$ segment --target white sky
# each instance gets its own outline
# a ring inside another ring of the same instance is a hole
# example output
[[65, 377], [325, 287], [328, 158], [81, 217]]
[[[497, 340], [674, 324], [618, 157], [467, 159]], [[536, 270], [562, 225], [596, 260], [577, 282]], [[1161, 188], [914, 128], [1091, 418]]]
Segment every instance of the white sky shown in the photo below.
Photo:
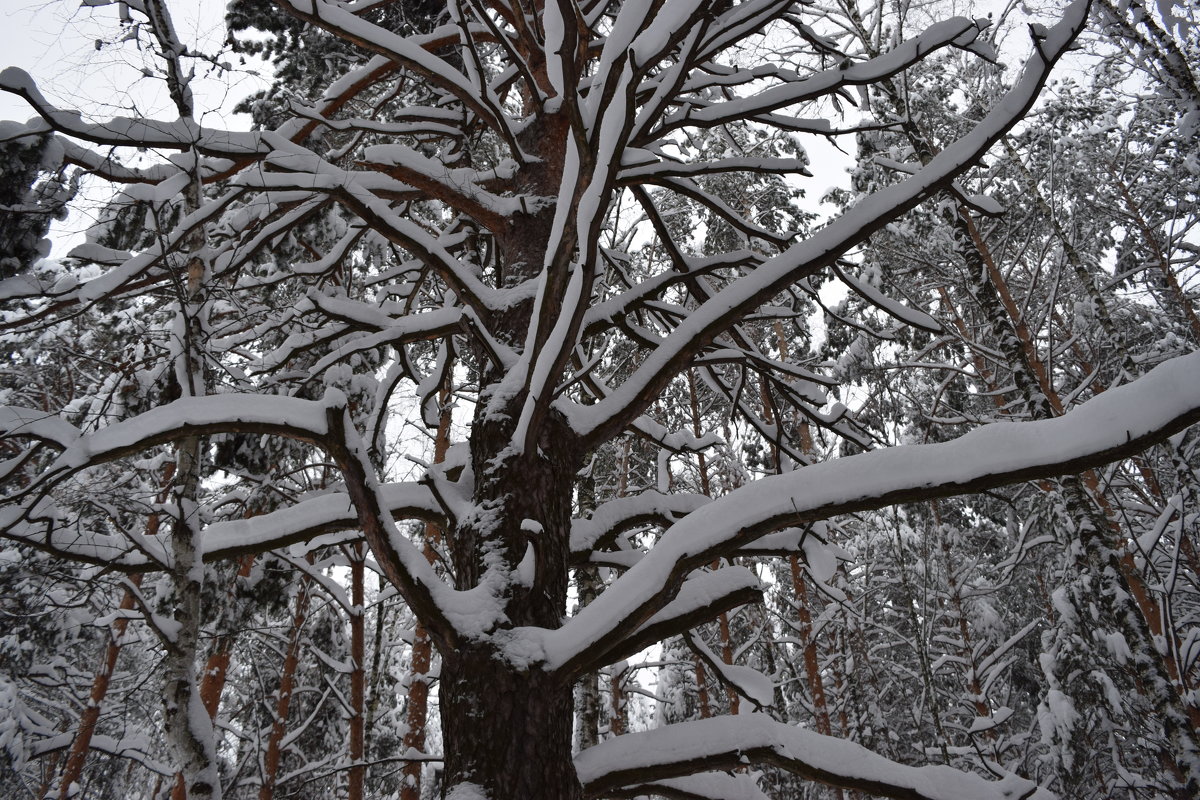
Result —
[[[0, 0], [0, 5], [6, 12], [0, 31], [0, 64], [23, 68], [34, 77], [47, 95], [64, 105], [102, 116], [129, 114], [134, 108], [150, 116], [173, 116], [160, 81], [140, 75], [141, 68], [155, 65], [141, 50], [149, 36], [143, 31], [141, 40], [118, 41], [123, 34], [116, 5], [84, 9], [78, 0]], [[186, 44], [202, 52], [219, 54], [224, 37], [224, 0], [174, 0], [170, 4], [178, 34]], [[207, 65], [198, 66], [194, 87], [198, 108], [214, 114], [254, 91], [260, 82], [234, 59], [223, 56], [235, 69], [226, 72]], [[30, 115], [19, 98], [4, 94], [0, 99], [0, 118], [25, 119]]]

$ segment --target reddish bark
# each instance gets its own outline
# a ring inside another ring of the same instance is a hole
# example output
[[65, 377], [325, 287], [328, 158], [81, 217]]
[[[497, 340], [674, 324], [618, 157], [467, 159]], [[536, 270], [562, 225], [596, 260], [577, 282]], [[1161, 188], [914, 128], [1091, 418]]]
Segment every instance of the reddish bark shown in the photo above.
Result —
[[806, 680], [813, 703], [817, 732], [827, 735], [832, 735], [831, 724], [823, 679], [820, 672], [817, 645], [813, 632], [811, 614], [808, 608], [807, 590], [803, 576], [803, 570], [797, 556], [791, 555], [789, 562], [797, 610], [800, 633], [804, 642], [803, 659]]
[[[403, 739], [404, 752], [423, 752], [425, 747], [433, 647], [428, 630], [419, 623], [414, 628], [405, 733]], [[450, 442], [451, 411], [448, 406], [449, 394], [444, 390], [438, 394], [441, 407], [434, 442], [433, 463], [443, 463]], [[418, 760], [406, 763], [402, 771], [401, 800], [420, 800], [421, 788], [422, 762]], [[431, 523], [425, 525], [423, 533], [423, 554], [431, 566], [437, 559], [437, 545], [441, 536], [439, 527]]]
[[288, 641], [288, 647], [282, 667], [274, 712], [274, 718], [263, 759], [262, 783], [259, 792], [259, 800], [273, 800], [281, 754], [282, 741], [287, 729], [288, 716], [296, 669], [299, 661], [302, 633], [307, 617], [310, 594], [310, 579], [305, 575], [296, 597], [294, 613]]
[[[107, 694], [117, 659], [122, 646], [122, 640], [128, 624], [128, 619], [122, 616], [115, 620], [101, 662], [101, 667], [94, 678], [88, 705], [81, 715], [77, 731], [69, 752], [60, 784], [59, 797], [64, 798], [69, 797], [68, 791], [72, 784], [77, 784], [80, 780], [104, 700]], [[162, 487], [155, 501], [161, 503], [165, 501], [169, 485], [175, 474], [175, 462], [168, 462], [163, 468], [160, 477]], [[135, 603], [134, 592], [140, 587], [141, 575], [133, 575], [130, 579], [133, 589], [125, 589], [119, 608], [123, 611], [130, 611]], [[161, 517], [154, 515], [147, 520], [145, 536], [157, 536], [161, 527]]]
[[[235, 633], [230, 631], [221, 631], [206, 662], [200, 689], [201, 698], [210, 719], [215, 719], [219, 706], [236, 637]], [[249, 577], [254, 561], [254, 556], [249, 554], [242, 557], [236, 575], [239, 580]]]
[[349, 755], [351, 765], [348, 775], [348, 800], [363, 800], [365, 775], [365, 681], [365, 545], [361, 540], [351, 545], [351, 596], [352, 608], [350, 614], [352, 670], [350, 676], [350, 686]]
[[[107, 694], [118, 656], [123, 646], [122, 640], [128, 625], [128, 618], [120, 615], [113, 623], [109, 640], [105, 647], [100, 667], [94, 678], [87, 705], [81, 714], [76, 734], [69, 752], [60, 784], [59, 798], [71, 797], [71, 787], [79, 783], [104, 700]], [[127, 589], [124, 593], [119, 608], [122, 613], [134, 609], [134, 591], [140, 586], [141, 575], [133, 575], [130, 580], [135, 589]]]

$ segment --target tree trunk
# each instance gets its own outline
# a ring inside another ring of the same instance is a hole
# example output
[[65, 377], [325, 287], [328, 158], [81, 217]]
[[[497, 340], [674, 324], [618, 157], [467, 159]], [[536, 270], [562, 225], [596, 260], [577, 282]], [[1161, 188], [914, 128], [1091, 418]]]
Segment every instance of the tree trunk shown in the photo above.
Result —
[[[449, 797], [464, 783], [478, 787], [489, 800], [582, 800], [582, 789], [575, 772], [572, 754], [574, 679], [550, 675], [501, 651], [496, 630], [529, 626], [560, 628], [566, 611], [570, 564], [569, 544], [575, 476], [582, 464], [576, 435], [547, 401], [560, 365], [554, 368], [549, 388], [535, 388], [542, 395], [531, 418], [525, 414], [532, 384], [511, 380], [484, 344], [475, 339], [471, 346], [480, 391], [470, 434], [473, 512], [457, 519], [446, 544], [457, 590], [485, 588], [502, 604], [503, 620], [477, 637], [463, 635], [450, 646], [438, 639], [442, 664], [439, 697], [445, 758], [443, 792]], [[571, 266], [562, 258], [578, 245], [572, 225], [560, 238], [555, 230], [555, 206], [551, 203], [523, 214], [494, 240], [500, 282], [512, 286], [536, 278], [544, 281], [539, 297], [563, 298]], [[538, 157], [515, 190], [542, 196], [559, 195], [570, 122], [564, 114], [551, 114], [520, 132], [521, 144]], [[492, 333], [501, 344], [521, 351], [527, 360], [543, 355], [559, 309], [521, 299], [491, 316]], [[540, 316], [536, 336], [528, 337], [535, 312]], [[521, 421], [531, 435], [518, 435]]]
[[[123, 643], [123, 639], [129, 620], [125, 617], [119, 617], [113, 622], [110, 639], [107, 643], [100, 668], [94, 677], [88, 704], [81, 713], [76, 734], [70, 749], [60, 784], [59, 797], [65, 799], [73, 796], [82, 791], [82, 786], [78, 785], [86, 759], [90, 751], [90, 745]], [[135, 589], [126, 589], [119, 607], [122, 612], [134, 609], [134, 592], [141, 584], [141, 575], [134, 575], [130, 579]]]
[[240, 630], [235, 621], [248, 611], [248, 604], [236, 596], [241, 581], [250, 575], [255, 559], [254, 554], [248, 554], [240, 560], [237, 571], [226, 592], [225, 601], [216, 625], [217, 634], [216, 639], [205, 665], [200, 690], [202, 701], [210, 718], [215, 720], [219, 707], [233, 650]]
[[[577, 689], [578, 723], [577, 750], [583, 751], [600, 743], [599, 733], [601, 716], [601, 703], [598, 674], [594, 672], [589, 672], [580, 679]], [[583, 608], [598, 596], [603, 586], [596, 566], [580, 566], [575, 570], [579, 607]]]
[[466, 782], [480, 786], [488, 800], [582, 800], [582, 790], [572, 762], [573, 687], [536, 669], [521, 671], [497, 656], [489, 648], [476, 646], [443, 656], [441, 691], [441, 715], [446, 757], [446, 786], [452, 788]]
[[[572, 432], [553, 415], [545, 421], [546, 432], [532, 452], [515, 455], [509, 446], [521, 405], [509, 406], [506, 414], [488, 413], [486, 401], [478, 404], [471, 447], [477, 513], [460, 518], [448, 545], [459, 590], [500, 583], [507, 627], [532, 626], [559, 628], [566, 609], [573, 485], [579, 462]], [[440, 706], [445, 753], [445, 790], [452, 793], [459, 784], [475, 784], [491, 800], [577, 800], [583, 796], [572, 760], [574, 681], [551, 675], [500, 652], [494, 638], [483, 642], [464, 637], [456, 647], [442, 653]]]
[[350, 614], [352, 670], [350, 676], [349, 760], [351, 765], [348, 775], [347, 800], [363, 800], [365, 773], [364, 756], [365, 726], [365, 543], [360, 541], [351, 545], [350, 550], [352, 608]]
[[[71, 746], [60, 784], [59, 798], [71, 797], [70, 786], [80, 780], [103, 703], [106, 697], [119, 653], [123, 646], [122, 640], [128, 624], [128, 618], [119, 618], [114, 621], [110, 639], [106, 645], [101, 668], [94, 677], [88, 705], [81, 714], [76, 734]], [[134, 575], [129, 578], [134, 589], [126, 589], [123, 593], [120, 610], [131, 610], [135, 605], [134, 591], [140, 590], [142, 575]], [[155, 501], [161, 503], [166, 500], [168, 488], [175, 474], [175, 462], [168, 462], [163, 468], [161, 476], [163, 487]], [[156, 514], [151, 516], [147, 522], [145, 536], [157, 536], [161, 527], [162, 517]], [[44, 790], [39, 796], [46, 795]]]
[[808, 594], [798, 556], [793, 555], [788, 558], [795, 599], [800, 633], [804, 642], [803, 655], [804, 667], [818, 732], [825, 735], [832, 735], [832, 730], [823, 678], [820, 672], [816, 639], [813, 635], [812, 619], [808, 606]]
[[263, 758], [263, 773], [259, 793], [259, 800], [273, 800], [282, 752], [282, 742], [287, 729], [289, 711], [296, 669], [298, 665], [303, 632], [308, 612], [311, 579], [306, 576], [302, 580], [295, 601], [295, 608], [285, 656], [281, 671], [272, 724]]
[[[432, 640], [426, 627], [419, 622], [415, 625], [411, 655], [411, 666], [407, 702], [406, 729], [402, 741], [404, 752], [423, 752], [426, 745], [426, 731], [433, 651]], [[449, 447], [452, 416], [449, 393], [444, 387], [439, 393], [440, 409], [434, 443], [433, 464], [443, 463]], [[406, 763], [402, 771], [401, 800], [420, 800], [423, 763], [419, 760]], [[422, 548], [424, 557], [431, 565], [435, 563], [441, 532], [437, 525], [428, 522], [424, 527]]]

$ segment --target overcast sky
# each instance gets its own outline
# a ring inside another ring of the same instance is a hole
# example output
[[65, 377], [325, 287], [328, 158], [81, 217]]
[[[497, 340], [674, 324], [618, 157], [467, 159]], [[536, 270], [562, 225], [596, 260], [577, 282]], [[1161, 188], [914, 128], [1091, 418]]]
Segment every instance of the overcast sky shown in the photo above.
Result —
[[[93, 8], [82, 7], [80, 0], [0, 0], [0, 10], [6, 12], [0, 25], [0, 67], [16, 66], [31, 74], [44, 94], [60, 107], [82, 111], [85, 117], [100, 120], [116, 116], [145, 116], [171, 120], [177, 116], [160, 78], [144, 76], [143, 70], [160, 70], [162, 65], [144, 51], [150, 35], [121, 25], [116, 4]], [[171, 0], [169, 5], [178, 34], [187, 46], [226, 62], [233, 69], [222, 69], [198, 61], [192, 86], [202, 123], [217, 128], [249, 128], [249, 117], [231, 114], [232, 106], [264, 85], [263, 79], [241, 64], [239, 57], [223, 53], [225, 0]], [[53, 256], [61, 256], [81, 241], [91, 222], [95, 206], [108, 196], [108, 188], [91, 180], [84, 185], [83, 203], [77, 203], [68, 219], [52, 228]], [[25, 100], [0, 91], [0, 119], [26, 120], [34, 115]]]
[[[0, 66], [17, 66], [31, 74], [45, 93], [63, 105], [101, 116], [130, 115], [134, 109], [153, 117], [171, 118], [174, 114], [160, 80], [143, 77], [140, 70], [159, 66], [142, 52], [149, 35], [143, 31], [139, 41], [130, 28], [121, 26], [116, 5], [94, 8], [81, 7], [80, 0], [0, 0], [0, 8], [5, 11], [0, 29]], [[224, 0], [174, 0], [169, 4], [177, 30], [184, 43], [205, 53], [219, 54], [224, 36]], [[235, 69], [228, 71], [198, 64], [194, 88], [198, 109], [226, 117], [230, 105], [254, 91], [259, 81], [229, 55], [221, 57]], [[23, 100], [0, 92], [0, 119], [26, 119], [31, 115]], [[221, 124], [210, 118], [209, 124]]]

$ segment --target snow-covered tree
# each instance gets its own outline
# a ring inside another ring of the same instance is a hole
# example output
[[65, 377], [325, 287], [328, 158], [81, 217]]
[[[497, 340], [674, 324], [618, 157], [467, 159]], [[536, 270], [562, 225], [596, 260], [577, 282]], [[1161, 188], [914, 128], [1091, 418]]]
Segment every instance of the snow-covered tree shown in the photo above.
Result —
[[[413, 651], [423, 635], [436, 650], [442, 796], [458, 800], [659, 795], [690, 797], [762, 796], [748, 765], [765, 765], [832, 786], [903, 799], [1052, 797], [1050, 791], [987, 757], [954, 767], [909, 765], [836, 736], [828, 720], [809, 730], [760, 709], [777, 703], [765, 616], [721, 617], [763, 597], [761, 576], [735, 559], [776, 558], [807, 608], [802, 561], [815, 581], [831, 580], [835, 557], [818, 524], [830, 517], [1078, 473], [1131, 456], [1200, 420], [1200, 359], [1184, 355], [1058, 415], [1036, 413], [1047, 399], [1018, 378], [1029, 417], [919, 444], [885, 419], [856, 418], [829, 393], [871, 346], [856, 337], [829, 363], [809, 354], [811, 311], [824, 271], [835, 267], [857, 303], [886, 315], [895, 337], [943, 328], [927, 311], [887, 297], [882, 263], [859, 270], [846, 255], [924, 202], [994, 212], [995, 203], [956, 182], [1020, 122], [1089, 18], [1086, 0], [1031, 28], [1031, 51], [1011, 83], [932, 147], [917, 147], [897, 179], [873, 184], [816, 231], [790, 200], [807, 172], [806, 140], [885, 130], [916, 136], [900, 78], [942, 52], [992, 57], [984, 22], [953, 16], [900, 36], [882, 5], [850, 22], [881, 34], [847, 48], [845, 11], [789, 0], [606, 2], [595, 0], [451, 0], [442, 8], [374, 0], [277, 0], [288, 19], [237, 2], [235, 26], [262, 29], [287, 81], [251, 104], [259, 128], [245, 133], [209, 127], [189, 91], [197, 55], [177, 37], [163, 0], [124, 0], [120, 10], [154, 55], [175, 107], [173, 117], [90, 120], [53, 105], [23, 71], [0, 71], [0, 89], [25, 98], [39, 118], [2, 130], [39, 160], [17, 183], [74, 166], [116, 185], [113, 213], [63, 264], [18, 258], [0, 283], [1, 328], [24, 364], [111, 362], [123, 348], [137, 352], [112, 379], [40, 394], [4, 384], [1, 531], [15, 560], [38, 557], [77, 571], [127, 575], [119, 619], [152, 633], [161, 652], [161, 712], [142, 708], [146, 736], [135, 756], [180, 798], [271, 793], [282, 771], [362, 797], [367, 759], [426, 760], [403, 730], [390, 757], [365, 746], [367, 625], [364, 569], [378, 570], [414, 620]], [[582, 753], [573, 753], [576, 698], [602, 695], [576, 682], [599, 672], [613, 720], [624, 720], [618, 696], [636, 685], [621, 664], [659, 642], [672, 661], [669, 692], [684, 693], [683, 647], [727, 698], [692, 719], [602, 739], [591, 711]], [[260, 671], [250, 659], [228, 690], [248, 707], [214, 714], [198, 673], [241, 614], [220, 609], [262, 602], [282, 632], [256, 646], [277, 657]], [[908, 545], [897, 538], [888, 593], [913, 637], [965, 620], [971, 609], [931, 607], [961, 601], [961, 575], [948, 561], [923, 621]], [[1177, 789], [1200, 791], [1197, 733], [1171, 716], [1179, 692], [1141, 652], [1137, 676], [1153, 686]], [[297, 575], [290, 596], [254, 599], [255, 567], [246, 560], [247, 600], [229, 594], [227, 560], [271, 552]], [[416, 479], [397, 481], [388, 446], [409, 414], [441, 442]], [[16, 762], [81, 714], [69, 705], [30, 722], [0, 727]], [[1112, 566], [1094, 514], [1079, 518], [1078, 565], [1085, 574]], [[43, 351], [46, 335], [92, 317], [114, 321], [67, 351]], [[956, 690], [990, 711], [963, 641]], [[923, 640], [913, 648], [938, 725], [942, 699]], [[814, 434], [859, 453], [814, 463]], [[1011, 334], [997, 346], [1013, 375], [1029, 373]], [[414, 657], [403, 680], [427, 685], [435, 671]], [[744, 430], [755, 462], [745, 469], [729, 453]], [[839, 111], [860, 97], [887, 97], [859, 118]], [[346, 718], [346, 754], [330, 733], [336, 706]], [[0, 673], [0, 711], [21, 706]], [[803, 677], [811, 693], [824, 684], [819, 664]], [[1010, 632], [985, 641], [1002, 654]]]

